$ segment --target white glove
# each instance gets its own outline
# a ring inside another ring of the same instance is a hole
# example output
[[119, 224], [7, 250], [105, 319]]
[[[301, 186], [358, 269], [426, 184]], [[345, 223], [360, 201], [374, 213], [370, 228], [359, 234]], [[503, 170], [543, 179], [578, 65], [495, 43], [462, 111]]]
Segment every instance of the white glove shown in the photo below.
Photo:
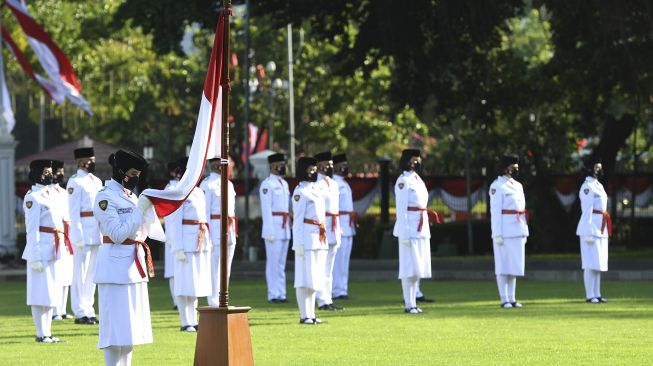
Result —
[[298, 256], [303, 257], [305, 254], [305, 249], [303, 245], [296, 246], [298, 247], [292, 248], [295, 250], [295, 254]]
[[151, 201], [145, 195], [141, 194], [138, 198], [138, 201], [137, 206], [142, 213], [144, 214], [152, 205]]
[[85, 244], [83, 241], [79, 241], [74, 243], [74, 247], [77, 249], [81, 249], [80, 250], [84, 248]]
[[179, 250], [175, 252], [175, 254], [176, 260], [181, 263], [186, 263], [188, 260], [186, 255], [184, 251], [183, 250]]
[[42, 272], [44, 269], [43, 265], [41, 261], [33, 261], [35, 262], [31, 262], [30, 265], [31, 269], [37, 272]]
[[494, 243], [498, 245], [502, 245], [504, 244], [504, 240], [502, 236], [497, 236], [493, 238]]
[[411, 243], [410, 239], [399, 239], [399, 243], [401, 244], [409, 247], [411, 244]]
[[591, 245], [595, 243], [595, 239], [591, 236], [585, 236], [587, 237], [583, 237], [585, 238], [583, 239], [585, 243]]

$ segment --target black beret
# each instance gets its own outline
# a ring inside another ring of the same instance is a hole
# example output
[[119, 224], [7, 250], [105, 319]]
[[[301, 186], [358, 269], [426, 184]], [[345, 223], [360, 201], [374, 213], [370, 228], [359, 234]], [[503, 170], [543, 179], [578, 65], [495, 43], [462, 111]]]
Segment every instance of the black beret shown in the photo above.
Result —
[[339, 154], [333, 155], [333, 163], [336, 164], [343, 162], [347, 162], [347, 158], [345, 153], [343, 153]]
[[43, 159], [39, 159], [37, 160], [33, 160], [30, 164], [30, 170], [35, 173], [41, 174], [42, 173], [44, 168], [51, 168], [52, 166], [52, 161], [50, 160]]
[[113, 167], [121, 170], [125, 173], [132, 168], [137, 170], [142, 171], [148, 166], [147, 161], [140, 155], [132, 151], [118, 150], [115, 154], [111, 154], [109, 158], [109, 162]]
[[52, 163], [52, 169], [55, 170], [59, 169], [64, 168], [64, 162], [62, 161], [57, 160], [53, 160]]
[[94, 150], [93, 147], [87, 147], [83, 148], [79, 148], [74, 150], [74, 158], [76, 159], [85, 158], [89, 158], [95, 156]]
[[270, 155], [267, 157], [268, 163], [281, 162], [285, 161], [285, 155], [280, 153], [277, 153]]
[[327, 151], [328, 152], [322, 152], [315, 155], [314, 157], [318, 162], [322, 162], [332, 160], [332, 156], [331, 152]]
[[519, 160], [518, 156], [510, 154], [509, 155], [505, 155], [501, 157], [499, 163], [499, 167], [500, 169], [504, 169], [509, 166], [514, 164], [518, 164]]

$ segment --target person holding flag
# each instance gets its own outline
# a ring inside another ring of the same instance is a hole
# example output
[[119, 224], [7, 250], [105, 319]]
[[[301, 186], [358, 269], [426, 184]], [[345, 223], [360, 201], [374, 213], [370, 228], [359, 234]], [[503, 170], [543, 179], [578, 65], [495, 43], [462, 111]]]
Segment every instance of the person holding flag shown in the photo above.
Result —
[[151, 202], [143, 195], [137, 198], [133, 191], [138, 184], [140, 173], [148, 167], [146, 160], [134, 152], [119, 150], [108, 158], [113, 171], [111, 180], [103, 190], [98, 193], [93, 206], [93, 210], [102, 234], [102, 244], [97, 255], [97, 268], [93, 280], [98, 286], [99, 311], [100, 317], [98, 348], [104, 350], [105, 365], [131, 365], [133, 345], [153, 343], [147, 282], [149, 278], [155, 275], [149, 246], [144, 242], [149, 234], [148, 221], [155, 222], [154, 216], [145, 214], [150, 210]]

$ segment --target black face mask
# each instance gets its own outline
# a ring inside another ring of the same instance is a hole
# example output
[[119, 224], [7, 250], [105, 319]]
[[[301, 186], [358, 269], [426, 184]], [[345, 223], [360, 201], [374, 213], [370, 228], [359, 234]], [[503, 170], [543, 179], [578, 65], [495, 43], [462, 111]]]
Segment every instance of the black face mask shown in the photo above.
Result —
[[50, 174], [46, 175], [45, 174], [39, 183], [43, 185], [48, 185], [52, 184], [53, 180], [53, 176]]
[[121, 181], [124, 188], [129, 189], [127, 190], [133, 191], [136, 187], [138, 184], [139, 180], [139, 176], [133, 176], [135, 177], [130, 177], [125, 183], [124, 179]]
[[57, 174], [53, 179], [54, 183], [60, 184], [60, 185], [64, 183], [64, 175], [62, 174]]
[[318, 177], [317, 172], [315, 172], [313, 173], [307, 174], [307, 181], [310, 182], [316, 182]]
[[349, 175], [350, 170], [351, 169], [347, 166], [340, 168], [340, 173], [338, 173], [342, 176], [346, 176], [345, 177]]
[[421, 162], [415, 162], [412, 164], [412, 168], [416, 173], [421, 175], [423, 168]]
[[327, 167], [324, 172], [326, 176], [333, 177], [334, 168], [332, 167]]
[[521, 176], [520, 175], [518, 168], [517, 170], [508, 171], [507, 174], [507, 175], [513, 179], [517, 179]]
[[600, 170], [594, 174], [594, 176], [597, 180], [601, 180], [604, 176], [604, 173], [602, 169]]
[[91, 161], [90, 160], [87, 164], [87, 172], [92, 174], [96, 172], [95, 171], [96, 166], [95, 162]]
[[275, 170], [278, 175], [283, 176], [286, 174], [286, 166], [280, 166]]

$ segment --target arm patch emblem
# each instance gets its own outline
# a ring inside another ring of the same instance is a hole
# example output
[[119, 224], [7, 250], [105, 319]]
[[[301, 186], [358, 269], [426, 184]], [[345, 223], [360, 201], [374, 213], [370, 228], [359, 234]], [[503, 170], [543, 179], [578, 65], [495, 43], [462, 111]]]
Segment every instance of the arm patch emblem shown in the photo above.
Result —
[[582, 191], [587, 195], [589, 193], [589, 189], [587, 188], [586, 188]]
[[298, 202], [300, 199], [300, 195], [296, 195], [292, 198], [294, 198], [294, 200]]
[[100, 200], [98, 204], [101, 210], [105, 211], [108, 205], [108, 201], [106, 200]]
[[68, 188], [67, 190], [69, 194], [73, 194], [74, 190], [74, 188], [72, 187]]
[[494, 188], [493, 187], [490, 191], [491, 195], [494, 195], [496, 193], [496, 189]]
[[399, 183], [398, 185], [399, 189], [403, 189], [404, 187], [404, 183]]
[[28, 201], [25, 203], [27, 208], [30, 209], [31, 209], [31, 208], [33, 204], [33, 202], [32, 201]]
[[268, 190], [269, 189], [265, 188], [262, 190], [263, 194], [267, 194]]

